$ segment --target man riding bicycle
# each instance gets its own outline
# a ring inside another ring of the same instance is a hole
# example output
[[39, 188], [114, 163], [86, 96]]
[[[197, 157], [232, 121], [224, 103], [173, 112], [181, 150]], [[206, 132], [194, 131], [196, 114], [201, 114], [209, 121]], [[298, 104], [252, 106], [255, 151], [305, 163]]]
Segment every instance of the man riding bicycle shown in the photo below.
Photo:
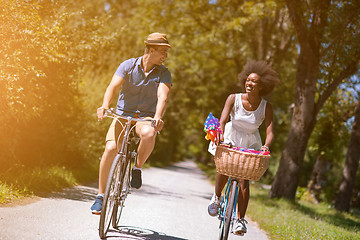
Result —
[[[98, 120], [101, 121], [104, 116], [104, 112], [109, 106], [115, 94], [120, 90], [116, 111], [119, 115], [143, 118], [151, 118], [156, 121], [153, 128], [150, 123], [145, 122], [137, 123], [135, 129], [136, 133], [140, 137], [140, 141], [137, 152], [137, 160], [132, 170], [131, 187], [138, 189], [142, 186], [141, 176], [142, 172], [141, 168], [152, 152], [155, 145], [156, 133], [162, 130], [164, 123], [162, 119], [165, 109], [168, 97], [172, 84], [171, 73], [162, 63], [167, 57], [168, 51], [171, 47], [165, 34], [159, 33], [151, 33], [144, 42], [146, 46], [144, 55], [140, 57], [128, 59], [120, 64], [104, 94], [102, 106], [97, 109]], [[117, 146], [116, 141], [122, 129], [121, 124], [114, 119], [107, 132], [105, 149], [101, 159], [99, 173], [99, 190], [95, 202], [91, 208], [92, 214], [100, 214], [109, 172], [114, 158], [117, 152]]]

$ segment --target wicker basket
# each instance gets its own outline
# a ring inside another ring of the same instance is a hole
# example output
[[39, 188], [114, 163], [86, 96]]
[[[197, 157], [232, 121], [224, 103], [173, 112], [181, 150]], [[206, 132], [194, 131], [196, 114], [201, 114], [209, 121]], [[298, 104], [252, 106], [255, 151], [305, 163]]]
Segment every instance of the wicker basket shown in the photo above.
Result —
[[269, 163], [270, 155], [261, 155], [233, 150], [222, 146], [218, 146], [216, 150], [215, 157], [215, 161], [217, 172], [221, 174], [242, 179], [251, 180], [259, 180], [263, 175], [267, 169]]

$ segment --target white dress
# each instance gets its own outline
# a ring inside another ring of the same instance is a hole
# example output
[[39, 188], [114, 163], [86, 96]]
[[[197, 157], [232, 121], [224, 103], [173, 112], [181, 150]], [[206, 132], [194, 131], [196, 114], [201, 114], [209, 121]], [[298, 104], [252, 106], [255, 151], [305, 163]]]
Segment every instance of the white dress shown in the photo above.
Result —
[[[238, 147], [242, 147], [251, 149], [260, 150], [262, 143], [259, 131], [259, 128], [265, 118], [265, 111], [267, 100], [262, 99], [258, 107], [255, 111], [248, 111], [243, 107], [241, 97], [242, 93], [235, 95], [235, 102], [233, 107], [230, 113], [230, 122], [226, 123], [225, 127], [224, 136], [224, 143], [230, 143], [234, 146]], [[211, 142], [209, 146], [209, 152], [215, 156], [216, 145]]]

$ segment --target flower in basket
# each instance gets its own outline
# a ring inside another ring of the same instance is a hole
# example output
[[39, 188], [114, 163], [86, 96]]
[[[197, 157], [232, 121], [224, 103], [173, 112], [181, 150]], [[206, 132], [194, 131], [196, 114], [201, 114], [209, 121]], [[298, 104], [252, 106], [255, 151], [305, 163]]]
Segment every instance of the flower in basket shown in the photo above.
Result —
[[219, 120], [215, 117], [214, 117], [212, 113], [210, 112], [204, 124], [204, 130], [207, 134], [205, 137], [205, 139], [210, 140], [213, 142], [215, 142], [217, 138], [218, 133], [222, 133], [222, 129], [221, 131]]
[[250, 149], [239, 147], [233, 147], [230, 149], [237, 151], [249, 153], [260, 155], [268, 155], [271, 153], [268, 151], [260, 151], [252, 149]]

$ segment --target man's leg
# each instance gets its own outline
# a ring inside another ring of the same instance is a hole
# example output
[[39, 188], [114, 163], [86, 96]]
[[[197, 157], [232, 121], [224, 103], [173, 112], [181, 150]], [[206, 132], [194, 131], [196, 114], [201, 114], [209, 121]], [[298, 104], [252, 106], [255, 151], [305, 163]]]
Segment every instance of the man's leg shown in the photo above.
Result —
[[114, 119], [110, 126], [107, 134], [106, 139], [105, 149], [101, 159], [99, 170], [99, 187], [98, 194], [96, 198], [95, 203], [92, 205], [91, 210], [93, 214], [100, 214], [101, 212], [103, 199], [109, 174], [112, 164], [117, 152], [117, 148], [115, 138], [116, 140], [122, 130], [122, 126]]
[[156, 133], [154, 129], [151, 125], [147, 123], [141, 122], [136, 125], [136, 132], [139, 137], [140, 137], [140, 141], [137, 152], [137, 160], [133, 169], [132, 172], [131, 186], [138, 189], [140, 188], [142, 184], [141, 173], [142, 173], [141, 169], [143, 165], [146, 161], [152, 152], [154, 148], [155, 145]]
[[155, 145], [156, 133], [153, 127], [147, 124], [141, 123], [140, 123], [136, 125], [136, 132], [139, 137], [140, 137], [140, 141], [137, 152], [137, 160], [135, 166], [135, 167], [140, 168], [141, 168], [148, 158], [152, 152], [154, 148]]
[[116, 155], [117, 150], [115, 141], [107, 141], [106, 143], [104, 152], [101, 159], [99, 171], [99, 189], [98, 193], [100, 194], [104, 194], [108, 177], [109, 172], [113, 161]]

